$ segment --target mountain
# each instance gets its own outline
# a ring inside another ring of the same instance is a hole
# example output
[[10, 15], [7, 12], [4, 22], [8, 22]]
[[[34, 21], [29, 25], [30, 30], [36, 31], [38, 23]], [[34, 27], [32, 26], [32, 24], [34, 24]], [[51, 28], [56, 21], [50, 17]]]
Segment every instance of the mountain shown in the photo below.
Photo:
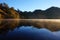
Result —
[[48, 8], [46, 11], [45, 9], [45, 13], [47, 17], [47, 18], [52, 19], [60, 19], [60, 8], [56, 7], [52, 7]]
[[13, 7], [9, 8], [9, 6], [7, 4], [3, 3], [4, 4], [0, 4], [0, 19], [19, 19], [20, 17], [18, 13], [18, 11], [17, 13]]
[[34, 10], [33, 12], [29, 12], [25, 11], [26, 12], [18, 11], [17, 9], [17, 11], [21, 16], [23, 19], [60, 19], [60, 8], [56, 7], [51, 7], [45, 10]]
[[21, 19], [19, 18], [24, 19], [60, 19], [60, 8], [56, 7], [54, 7], [54, 6], [49, 8], [45, 10], [39, 10], [41, 9], [35, 10], [33, 12], [29, 11], [30, 12], [25, 11], [23, 12], [18, 9], [19, 10], [15, 10], [13, 7], [9, 7], [6, 3], [0, 3], [0, 19]]

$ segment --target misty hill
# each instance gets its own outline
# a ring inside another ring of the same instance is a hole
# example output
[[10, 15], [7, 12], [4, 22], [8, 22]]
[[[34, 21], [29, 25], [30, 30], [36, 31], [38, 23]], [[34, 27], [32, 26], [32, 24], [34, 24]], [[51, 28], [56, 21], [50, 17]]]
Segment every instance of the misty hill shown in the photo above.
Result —
[[0, 19], [20, 19], [18, 18], [25, 19], [60, 19], [60, 8], [56, 7], [51, 7], [45, 10], [34, 10], [33, 12], [29, 11], [29, 12], [26, 11], [22, 12], [22, 11], [18, 9], [19, 10], [15, 10], [13, 7], [9, 7], [6, 3], [0, 3]]

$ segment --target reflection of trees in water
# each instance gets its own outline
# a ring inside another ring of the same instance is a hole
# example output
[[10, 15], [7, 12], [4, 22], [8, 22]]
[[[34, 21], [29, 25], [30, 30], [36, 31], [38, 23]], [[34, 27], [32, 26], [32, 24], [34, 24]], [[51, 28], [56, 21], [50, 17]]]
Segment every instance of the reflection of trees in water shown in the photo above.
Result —
[[9, 31], [9, 30], [13, 30], [17, 27], [26, 26], [33, 26], [37, 28], [46, 28], [52, 31], [56, 31], [60, 29], [60, 24], [59, 26], [60, 23], [51, 21], [46, 21], [34, 20], [19, 20], [15, 19], [17, 20], [13, 20], [9, 19], [11, 20], [0, 20], [0, 33], [5, 33]]
[[18, 26], [19, 22], [16, 20], [0, 20], [1, 21], [0, 26], [0, 33], [3, 32], [7, 31], [12, 30]]

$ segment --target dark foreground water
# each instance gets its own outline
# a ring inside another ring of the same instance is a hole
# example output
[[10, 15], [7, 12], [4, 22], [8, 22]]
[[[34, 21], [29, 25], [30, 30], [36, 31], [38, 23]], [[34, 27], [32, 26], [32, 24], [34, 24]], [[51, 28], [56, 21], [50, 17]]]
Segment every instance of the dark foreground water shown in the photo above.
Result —
[[60, 32], [52, 32], [47, 29], [43, 28], [39, 29], [35, 28], [32, 26], [27, 26], [25, 27], [23, 26], [19, 28], [16, 28], [12, 31], [9, 30], [9, 32], [5, 34], [0, 34], [0, 40], [60, 40]]

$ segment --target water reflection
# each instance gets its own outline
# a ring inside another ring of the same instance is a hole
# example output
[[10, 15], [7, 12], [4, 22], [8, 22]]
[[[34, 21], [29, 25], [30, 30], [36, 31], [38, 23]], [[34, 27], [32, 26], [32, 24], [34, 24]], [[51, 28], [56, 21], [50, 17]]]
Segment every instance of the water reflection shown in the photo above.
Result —
[[52, 32], [47, 29], [43, 28], [39, 29], [32, 27], [34, 26], [29, 27], [31, 26], [24, 27], [26, 26], [22, 26], [22, 27], [14, 29], [13, 31], [9, 30], [9, 32], [7, 34], [3, 35], [4, 34], [0, 35], [0, 39], [9, 40], [60, 40], [60, 38], [54, 34], [52, 33], [54, 32]]
[[[0, 34], [2, 32], [4, 33], [5, 31], [7, 32], [8, 30], [14, 30], [16, 27], [20, 27], [24, 25], [24, 26], [33, 26], [40, 29], [40, 28], [46, 28], [52, 31], [57, 31], [57, 30], [60, 30], [60, 22], [59, 22], [59, 19], [53, 20], [53, 19], [4, 19], [4, 20], [2, 19], [2, 20], [0, 20]], [[4, 32], [3, 32], [4, 31]]]
[[[52, 20], [50, 21], [49, 20], [17, 20], [17, 19], [16, 20], [11, 20], [11, 19], [10, 20], [0, 20], [0, 40], [60, 40], [60, 38], [59, 38], [60, 36], [57, 36], [60, 35], [59, 32], [52, 32], [52, 31], [60, 30], [60, 22], [57, 22], [57, 21], [55, 22], [55, 21], [52, 21]], [[56, 35], [57, 33], [58, 35]], [[50, 30], [52, 30], [50, 31]], [[49, 29], [50, 29], [50, 30]]]
[[19, 22], [20, 21], [14, 20], [0, 20], [0, 33], [4, 33], [4, 34], [8, 32], [10, 30], [12, 30], [18, 26]]

